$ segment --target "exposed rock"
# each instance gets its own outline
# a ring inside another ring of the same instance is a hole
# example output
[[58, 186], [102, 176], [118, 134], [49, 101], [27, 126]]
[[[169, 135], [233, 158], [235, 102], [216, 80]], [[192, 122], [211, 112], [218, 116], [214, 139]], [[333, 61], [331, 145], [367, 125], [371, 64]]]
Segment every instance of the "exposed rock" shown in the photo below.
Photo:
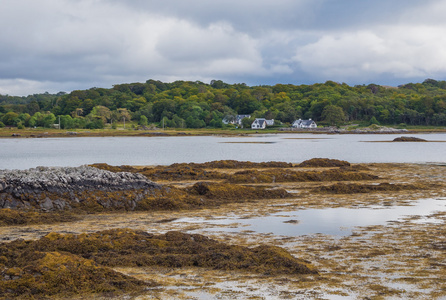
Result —
[[399, 137], [392, 140], [395, 142], [428, 142], [424, 139], [423, 139], [415, 137]]
[[381, 126], [377, 125], [372, 125], [370, 126], [365, 128], [357, 129], [353, 130], [352, 133], [404, 133], [408, 131], [407, 129], [398, 129], [390, 127]]
[[[120, 172], [116, 173], [87, 166], [62, 168], [60, 167], [41, 167], [25, 170], [0, 170], [0, 207], [7, 208], [30, 207], [34, 207], [43, 211], [62, 210], [71, 208], [70, 204], [82, 202], [78, 197], [81, 192], [92, 192], [86, 195], [101, 192], [136, 191], [144, 191], [162, 188], [161, 185], [155, 183], [147, 179], [144, 175], [136, 173]], [[112, 199], [102, 198], [96, 201], [105, 208], [116, 207], [125, 207], [131, 209], [136, 207], [136, 201], [143, 198], [133, 197], [136, 199], [130, 199], [125, 203], [117, 203], [117, 199]]]
[[112, 191], [136, 189], [143, 189], [159, 187], [159, 185], [149, 180], [143, 175], [136, 173], [121, 172], [115, 173], [87, 166], [82, 166], [78, 167], [69, 167], [65, 168], [57, 167], [41, 167], [25, 170], [0, 170], [0, 192], [6, 192], [14, 194], [33, 193], [46, 191], [56, 193], [66, 193], [72, 191], [86, 191], [91, 190]]
[[40, 204], [41, 209], [45, 211], [50, 211], [54, 208], [52, 200], [48, 198], [45, 198]]

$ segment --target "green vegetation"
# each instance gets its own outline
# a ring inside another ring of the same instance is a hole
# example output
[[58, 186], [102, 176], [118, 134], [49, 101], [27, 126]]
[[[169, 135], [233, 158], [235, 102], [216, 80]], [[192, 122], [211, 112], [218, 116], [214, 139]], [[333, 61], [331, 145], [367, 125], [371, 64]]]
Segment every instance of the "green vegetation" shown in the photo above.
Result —
[[228, 84], [216, 79], [209, 84], [198, 82], [178, 81], [171, 83], [149, 80], [144, 83], [118, 84], [111, 89], [99, 88], [72, 91], [68, 94], [61, 92], [57, 94], [39, 94], [22, 97], [0, 95], [0, 126], [57, 128], [60, 123], [60, 129], [84, 128], [88, 129], [115, 128], [129, 129], [151, 125], [166, 128], [235, 128], [235, 125], [222, 123], [223, 119], [231, 120], [238, 114], [250, 114], [252, 118], [243, 120], [243, 126], [248, 127], [253, 118], [262, 117], [275, 120], [286, 127], [299, 118], [311, 118], [321, 125], [338, 126], [349, 123], [356, 123], [365, 126], [372, 124], [407, 126], [446, 126], [446, 82], [428, 79], [421, 83], [411, 83], [396, 87], [388, 87], [372, 84], [351, 87], [344, 83], [340, 84], [332, 81], [310, 85], [277, 84], [273, 86], [248, 86], [244, 84]]

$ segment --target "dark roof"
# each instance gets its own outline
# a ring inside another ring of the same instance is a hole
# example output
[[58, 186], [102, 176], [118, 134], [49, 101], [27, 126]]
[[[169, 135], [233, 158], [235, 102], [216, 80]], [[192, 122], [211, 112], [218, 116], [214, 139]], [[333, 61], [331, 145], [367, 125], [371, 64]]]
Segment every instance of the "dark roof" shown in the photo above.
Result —
[[263, 126], [263, 122], [264, 123], [267, 121], [263, 118], [256, 118], [253, 123], [257, 121], [260, 126]]
[[313, 123], [315, 122], [312, 120], [302, 120], [302, 124], [306, 126], [309, 126]]

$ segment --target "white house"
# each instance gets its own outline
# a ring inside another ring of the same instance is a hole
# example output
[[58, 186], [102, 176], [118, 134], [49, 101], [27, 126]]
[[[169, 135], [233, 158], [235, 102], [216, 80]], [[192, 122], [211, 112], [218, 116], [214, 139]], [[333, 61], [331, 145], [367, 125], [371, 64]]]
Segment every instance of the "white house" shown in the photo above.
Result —
[[274, 119], [270, 119], [272, 120], [264, 120], [266, 121], [266, 125], [269, 126], [273, 126], [274, 124]]
[[270, 120], [268, 120], [264, 118], [256, 118], [252, 124], [251, 123], [251, 128], [254, 129], [264, 129], [268, 126], [270, 126], [274, 125], [274, 119]]
[[305, 120], [299, 119], [293, 122], [292, 127], [295, 128], [317, 128], [317, 124], [310, 118], [309, 120]]
[[242, 125], [242, 119], [247, 118], [251, 118], [251, 115], [237, 115], [236, 118], [235, 123], [239, 125]]
[[250, 115], [239, 115], [235, 116], [228, 116], [226, 117], [221, 121], [225, 124], [231, 124], [242, 125], [242, 119], [246, 118], [250, 118], [252, 116]]
[[251, 125], [251, 128], [254, 129], [265, 129], [267, 124], [266, 119], [262, 118], [256, 118]]

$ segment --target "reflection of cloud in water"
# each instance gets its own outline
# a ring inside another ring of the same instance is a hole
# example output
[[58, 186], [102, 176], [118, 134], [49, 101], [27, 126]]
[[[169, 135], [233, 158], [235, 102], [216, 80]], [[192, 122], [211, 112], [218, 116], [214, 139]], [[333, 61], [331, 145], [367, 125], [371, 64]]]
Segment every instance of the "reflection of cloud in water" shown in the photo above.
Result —
[[[232, 217], [209, 220], [193, 218], [187, 218], [179, 219], [175, 222], [199, 223], [205, 224], [209, 227], [205, 230], [212, 231], [239, 232], [248, 230], [258, 233], [270, 233], [277, 235], [293, 236], [315, 234], [319, 233], [332, 235], [343, 236], [350, 235], [353, 227], [358, 226], [384, 225], [389, 221], [393, 221], [401, 218], [413, 216], [425, 216], [437, 211], [446, 211], [446, 200], [426, 199], [415, 202], [413, 206], [403, 206], [372, 208], [339, 208], [317, 209], [300, 210], [291, 212], [282, 212], [263, 217], [259, 217], [248, 219], [240, 219], [236, 217]], [[425, 218], [418, 218], [416, 222], [422, 222], [421, 220], [432, 222], [434, 219], [423, 217]], [[290, 222], [288, 222], [296, 219], [300, 222]], [[234, 227], [234, 223], [238, 223], [238, 227]]]

